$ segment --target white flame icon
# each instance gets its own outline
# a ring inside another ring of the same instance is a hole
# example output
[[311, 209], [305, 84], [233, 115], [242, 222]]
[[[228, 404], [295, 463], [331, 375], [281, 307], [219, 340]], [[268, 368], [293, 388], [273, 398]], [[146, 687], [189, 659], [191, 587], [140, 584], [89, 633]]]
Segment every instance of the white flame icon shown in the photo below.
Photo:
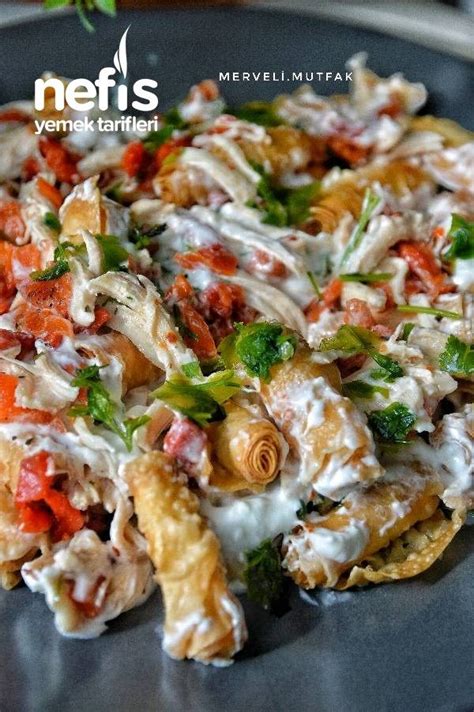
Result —
[[130, 24], [122, 35], [119, 45], [119, 48], [115, 54], [113, 60], [114, 65], [118, 72], [121, 72], [125, 79], [127, 75], [127, 55], [126, 40], [127, 34], [130, 28]]

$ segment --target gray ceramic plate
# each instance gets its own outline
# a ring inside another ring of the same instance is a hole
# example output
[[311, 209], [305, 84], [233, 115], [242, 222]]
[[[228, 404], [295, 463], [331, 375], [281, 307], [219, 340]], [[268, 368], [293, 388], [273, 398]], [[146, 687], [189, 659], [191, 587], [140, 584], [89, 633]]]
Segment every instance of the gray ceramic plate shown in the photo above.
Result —
[[[74, 641], [59, 637], [42, 597], [23, 589], [0, 594], [0, 711], [5, 712], [173, 711], [214, 712], [304, 711], [325, 712], [467, 712], [474, 708], [474, 659], [473, 528], [462, 531], [444, 557], [426, 574], [408, 582], [351, 593], [315, 594], [310, 605], [294, 592], [291, 612], [277, 620], [246, 603], [250, 642], [235, 664], [227, 669], [204, 668], [194, 663], [174, 663], [161, 654], [159, 632], [162, 611], [158, 593], [142, 607], [122, 616], [100, 640]], [[34, 78], [46, 68], [68, 75], [95, 78], [100, 67], [110, 62], [122, 32], [130, 22], [129, 63], [134, 76], [157, 76], [162, 104], [172, 105], [194, 81], [225, 71], [251, 70], [328, 71], [342, 67], [346, 57], [362, 49], [369, 51], [371, 67], [383, 74], [401, 70], [412, 80], [425, 81], [433, 95], [429, 109], [458, 120], [474, 129], [474, 100], [472, 65], [393, 38], [308, 17], [245, 9], [200, 11], [122, 12], [116, 22], [99, 19], [95, 37], [81, 31], [74, 16], [42, 20], [0, 30], [1, 51], [0, 102], [31, 96]], [[278, 83], [231, 84], [225, 86], [229, 103], [260, 97], [269, 98], [283, 89]], [[323, 93], [341, 89], [339, 85], [318, 85]]]

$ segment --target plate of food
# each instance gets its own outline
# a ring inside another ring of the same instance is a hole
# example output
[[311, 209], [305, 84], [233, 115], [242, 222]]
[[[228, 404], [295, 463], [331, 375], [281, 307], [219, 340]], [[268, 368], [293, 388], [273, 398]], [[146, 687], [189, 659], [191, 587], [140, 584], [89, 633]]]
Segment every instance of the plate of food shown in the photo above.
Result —
[[[4, 28], [0, 119], [0, 452], [1, 707], [6, 710], [250, 709], [463, 711], [472, 708], [472, 542], [474, 405], [474, 214], [472, 66], [401, 40], [311, 17], [259, 10], [223, 9], [123, 12], [115, 22], [99, 17], [94, 37], [80, 31], [75, 16], [58, 16]], [[143, 124], [124, 116], [132, 92], [150, 105]]]

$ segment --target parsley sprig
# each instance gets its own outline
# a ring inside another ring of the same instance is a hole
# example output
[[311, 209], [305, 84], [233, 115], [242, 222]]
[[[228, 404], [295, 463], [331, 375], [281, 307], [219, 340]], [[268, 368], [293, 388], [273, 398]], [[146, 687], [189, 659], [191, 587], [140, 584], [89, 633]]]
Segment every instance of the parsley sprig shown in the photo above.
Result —
[[95, 28], [93, 24], [90, 20], [87, 14], [95, 9], [109, 16], [115, 16], [116, 12], [116, 0], [44, 0], [44, 7], [48, 10], [74, 5], [82, 25], [89, 32], [94, 32]]
[[269, 539], [264, 540], [258, 547], [245, 552], [246, 565], [243, 576], [247, 589], [247, 596], [266, 610], [279, 615], [289, 609], [285, 599], [285, 580], [281, 566], [281, 556], [280, 552], [281, 536], [273, 540]]
[[441, 370], [460, 377], [474, 375], [474, 346], [466, 343], [462, 341], [454, 335], [450, 335], [447, 340], [445, 348], [439, 357], [439, 365]]
[[412, 413], [406, 405], [398, 402], [394, 402], [383, 410], [372, 411], [368, 417], [368, 423], [375, 435], [384, 442], [403, 444], [407, 442], [406, 438], [408, 433], [412, 428], [416, 420], [416, 416]]
[[236, 331], [225, 338], [219, 346], [219, 351], [226, 366], [231, 367], [240, 361], [249, 375], [258, 377], [267, 383], [270, 379], [270, 370], [272, 366], [292, 358], [296, 350], [297, 340], [295, 336], [287, 331], [282, 325], [276, 322], [257, 322], [245, 325], [241, 323], [234, 324]]
[[350, 354], [362, 353], [371, 357], [375, 363], [392, 377], [397, 378], [403, 376], [403, 369], [397, 361], [386, 355], [382, 354], [378, 351], [381, 341], [375, 334], [365, 328], [348, 325], [343, 325], [333, 337], [324, 338], [319, 346], [319, 350], [324, 352], [332, 350]]
[[450, 229], [447, 236], [452, 240], [448, 250], [445, 252], [444, 257], [447, 260], [462, 259], [470, 259], [474, 258], [474, 222], [470, 222], [466, 220], [461, 216], [457, 214], [453, 214]]
[[367, 382], [360, 380], [356, 380], [345, 383], [343, 386], [343, 394], [351, 398], [368, 399], [373, 398], [376, 393], [380, 393], [383, 397], [388, 398], [389, 394], [389, 389], [385, 387], [367, 383]]
[[227, 109], [227, 113], [231, 114], [240, 119], [266, 127], [275, 127], [285, 123], [275, 112], [271, 103], [257, 100], [245, 103], [237, 108], [235, 109]]
[[241, 389], [241, 383], [236, 377], [233, 370], [219, 371], [205, 378], [201, 377], [198, 363], [193, 362], [185, 365], [186, 376], [176, 375], [169, 379], [153, 393], [154, 396], [195, 422], [202, 427], [212, 421], [222, 420], [226, 415], [221, 405]]
[[252, 163], [253, 168], [262, 176], [257, 186], [257, 193], [260, 199], [260, 204], [251, 202], [249, 206], [260, 208], [265, 214], [262, 223], [282, 227], [301, 224], [308, 218], [310, 206], [319, 189], [319, 183], [315, 182], [293, 189], [278, 188], [273, 186], [269, 176], [259, 164]]
[[122, 421], [117, 418], [119, 407], [111, 397], [100, 377], [100, 366], [92, 365], [77, 371], [75, 377], [71, 382], [72, 386], [87, 389], [87, 403], [83, 405], [77, 405], [72, 407], [68, 413], [72, 416], [90, 416], [95, 422], [103, 425], [120, 437], [124, 443], [128, 451], [131, 451], [133, 435], [138, 428], [150, 421], [150, 417], [144, 415], [136, 418], [129, 418]]
[[352, 233], [342, 256], [340, 265], [343, 266], [351, 254], [358, 248], [362, 241], [364, 236], [364, 233], [369, 222], [380, 202], [380, 198], [368, 188], [367, 188], [364, 195], [361, 214], [359, 220]]

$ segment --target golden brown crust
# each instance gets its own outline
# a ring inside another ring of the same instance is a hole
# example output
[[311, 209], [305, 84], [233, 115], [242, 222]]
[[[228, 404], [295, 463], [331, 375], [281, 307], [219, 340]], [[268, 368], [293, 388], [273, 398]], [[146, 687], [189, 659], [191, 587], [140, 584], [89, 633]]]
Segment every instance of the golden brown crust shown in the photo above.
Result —
[[232, 657], [243, 645], [246, 635], [243, 613], [237, 600], [229, 591], [221, 558], [219, 542], [199, 513], [199, 500], [178, 477], [172, 466], [172, 460], [162, 453], [152, 452], [138, 458], [127, 466], [127, 478], [134, 498], [139, 527], [148, 541], [149, 553], [156, 568], [156, 578], [161, 587], [165, 605], [164, 648], [175, 659], [189, 658], [207, 662], [230, 661]]

